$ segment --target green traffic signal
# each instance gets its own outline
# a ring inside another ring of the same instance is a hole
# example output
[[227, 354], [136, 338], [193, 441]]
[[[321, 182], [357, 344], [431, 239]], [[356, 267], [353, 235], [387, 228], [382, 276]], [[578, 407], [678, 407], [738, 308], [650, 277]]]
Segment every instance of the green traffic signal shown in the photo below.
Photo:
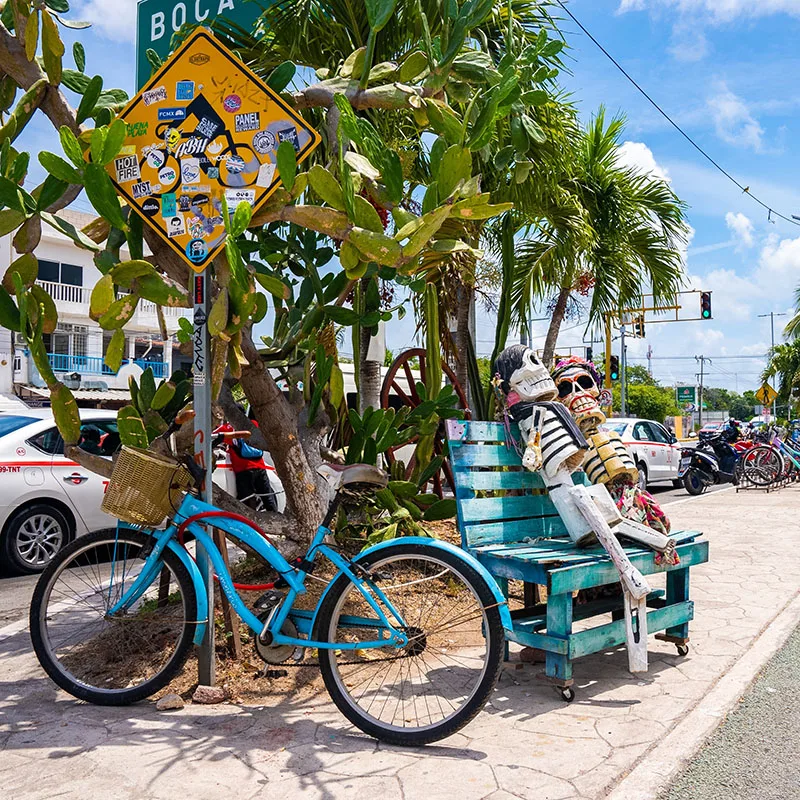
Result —
[[610, 361], [610, 378], [612, 382], [618, 381], [620, 376], [619, 361], [619, 357], [612, 354]]
[[711, 292], [701, 292], [701, 315], [702, 319], [711, 319], [712, 315], [711, 306]]

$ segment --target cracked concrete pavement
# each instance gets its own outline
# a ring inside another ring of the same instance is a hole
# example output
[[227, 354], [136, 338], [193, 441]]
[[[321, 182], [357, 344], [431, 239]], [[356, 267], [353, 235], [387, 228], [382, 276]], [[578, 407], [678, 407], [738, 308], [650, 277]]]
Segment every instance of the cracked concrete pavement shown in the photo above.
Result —
[[233, 790], [242, 800], [272, 794], [324, 799], [376, 795], [386, 799], [409, 798], [474, 800], [536, 797], [540, 800], [587, 800], [604, 797], [676, 727], [742, 657], [752, 651], [755, 640], [798, 595], [800, 564], [796, 518], [800, 487], [790, 487], [775, 494], [719, 492], [667, 508], [676, 528], [704, 529], [711, 543], [711, 562], [692, 569], [692, 594], [696, 604], [689, 656], [680, 659], [673, 646], [650, 638], [650, 672], [643, 676], [630, 676], [623, 648], [581, 659], [575, 666], [577, 700], [567, 705], [539, 676], [541, 665], [508, 663], [487, 709], [460, 733], [436, 745], [417, 750], [382, 745], [353, 731], [325, 696], [280, 699], [268, 707], [196, 706], [161, 714], [148, 702], [125, 708], [103, 708], [82, 704], [56, 689], [38, 666], [22, 624], [0, 627], [0, 782], [3, 798], [147, 798], [173, 800], [185, 793], [202, 800]]

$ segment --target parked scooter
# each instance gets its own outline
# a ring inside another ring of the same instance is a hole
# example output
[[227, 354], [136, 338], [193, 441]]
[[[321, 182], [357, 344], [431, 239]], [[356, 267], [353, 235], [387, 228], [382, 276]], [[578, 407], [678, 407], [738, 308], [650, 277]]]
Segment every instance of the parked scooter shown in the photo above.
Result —
[[682, 448], [680, 466], [678, 475], [689, 495], [699, 495], [712, 485], [727, 483], [737, 484], [736, 464], [740, 454], [732, 445], [742, 436], [737, 422], [731, 421], [718, 433], [702, 437], [694, 448]]

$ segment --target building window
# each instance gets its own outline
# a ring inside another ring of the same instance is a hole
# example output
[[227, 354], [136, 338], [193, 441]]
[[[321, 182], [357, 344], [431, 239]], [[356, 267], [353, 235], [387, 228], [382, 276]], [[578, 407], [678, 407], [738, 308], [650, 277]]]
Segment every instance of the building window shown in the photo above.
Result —
[[58, 283], [60, 279], [60, 266], [58, 263], [49, 261], [39, 260], [38, 263], [38, 280]]
[[79, 266], [61, 263], [61, 283], [76, 286], [83, 286], [83, 268]]
[[55, 283], [60, 283], [73, 286], [83, 286], [83, 267], [74, 265], [43, 260], [39, 260], [38, 279], [44, 281]]

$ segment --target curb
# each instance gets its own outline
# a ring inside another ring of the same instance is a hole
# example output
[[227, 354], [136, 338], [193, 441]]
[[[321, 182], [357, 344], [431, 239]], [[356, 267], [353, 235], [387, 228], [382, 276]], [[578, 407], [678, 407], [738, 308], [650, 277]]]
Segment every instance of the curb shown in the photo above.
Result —
[[784, 605], [778, 614], [753, 641], [742, 657], [716, 683], [688, 714], [613, 787], [605, 795], [606, 800], [657, 800], [659, 793], [669, 785], [679, 772], [697, 752], [736, 704], [765, 665], [786, 642], [800, 622], [800, 591]]

